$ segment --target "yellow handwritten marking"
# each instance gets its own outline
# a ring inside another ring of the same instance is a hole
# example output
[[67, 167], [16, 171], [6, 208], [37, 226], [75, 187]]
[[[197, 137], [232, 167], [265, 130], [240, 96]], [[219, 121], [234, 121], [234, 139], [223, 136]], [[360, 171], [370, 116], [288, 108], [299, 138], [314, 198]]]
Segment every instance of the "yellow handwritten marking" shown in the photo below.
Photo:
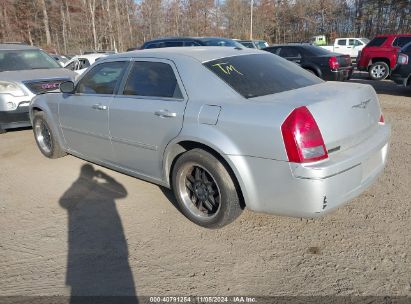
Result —
[[222, 72], [228, 75], [231, 75], [231, 71], [232, 72], [234, 71], [240, 75], [244, 75], [242, 73], [237, 70], [234, 66], [230, 64], [230, 65], [224, 67], [223, 65], [225, 65], [228, 63], [221, 63], [217, 64], [214, 64], [213, 67], [215, 66], [219, 67]]

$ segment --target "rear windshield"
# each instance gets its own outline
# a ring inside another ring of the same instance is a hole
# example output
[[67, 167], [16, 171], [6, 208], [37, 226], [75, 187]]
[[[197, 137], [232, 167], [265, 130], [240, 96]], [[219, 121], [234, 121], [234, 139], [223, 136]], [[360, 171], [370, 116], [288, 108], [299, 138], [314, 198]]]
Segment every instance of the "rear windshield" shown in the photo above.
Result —
[[303, 47], [303, 48], [308, 55], [314, 56], [318, 56], [329, 55], [330, 53], [331, 52], [323, 48], [317, 46], [311, 45], [307, 45]]
[[275, 55], [268, 54], [258, 54], [244, 55], [222, 58], [204, 63], [204, 65], [224, 81], [245, 98], [250, 98], [272, 94], [313, 85], [323, 82], [322, 80], [292, 63]]
[[198, 40], [202, 41], [205, 46], [219, 46], [234, 47], [238, 47], [243, 48], [243, 45], [233, 40], [220, 38], [198, 38]]
[[61, 66], [50, 56], [40, 50], [0, 50], [0, 71], [14, 71], [21, 70], [42, 69], [61, 68]]
[[373, 39], [367, 44], [367, 47], [378, 47], [382, 45], [387, 39], [387, 37], [377, 37]]

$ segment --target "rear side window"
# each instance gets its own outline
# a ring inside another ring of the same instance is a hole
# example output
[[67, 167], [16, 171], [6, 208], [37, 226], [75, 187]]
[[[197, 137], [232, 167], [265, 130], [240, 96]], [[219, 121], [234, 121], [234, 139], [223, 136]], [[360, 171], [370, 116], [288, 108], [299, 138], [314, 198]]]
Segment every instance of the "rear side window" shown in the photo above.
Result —
[[346, 44], [346, 39], [342, 39], [338, 40], [338, 45], [345, 46]]
[[282, 47], [280, 53], [278, 54], [282, 57], [289, 58], [300, 58], [302, 57], [300, 51], [295, 47]]
[[252, 54], [250, 55], [243, 55], [223, 58], [203, 63], [211, 71], [224, 81], [245, 98], [250, 98], [272, 94], [322, 83], [323, 81], [310, 73], [305, 71], [295, 64], [271, 54]]
[[185, 41], [184, 46], [199, 46], [201, 45], [197, 42], [193, 41]]
[[137, 61], [133, 65], [123, 91], [123, 95], [150, 96], [182, 99], [183, 97], [173, 70], [169, 64], [159, 62]]
[[402, 47], [406, 45], [407, 43], [411, 42], [411, 35], [410, 37], [404, 36], [406, 37], [398, 37], [394, 40], [393, 45], [394, 46], [398, 47]]
[[271, 47], [267, 48], [263, 49], [263, 50], [271, 53], [274, 54], [278, 55], [278, 54], [280, 50], [280, 48], [278, 47]]
[[367, 44], [367, 47], [378, 47], [382, 45], [387, 39], [387, 37], [377, 37], [373, 39]]
[[183, 42], [181, 41], [167, 41], [165, 42], [164, 43], [164, 47], [181, 47], [183, 46]]

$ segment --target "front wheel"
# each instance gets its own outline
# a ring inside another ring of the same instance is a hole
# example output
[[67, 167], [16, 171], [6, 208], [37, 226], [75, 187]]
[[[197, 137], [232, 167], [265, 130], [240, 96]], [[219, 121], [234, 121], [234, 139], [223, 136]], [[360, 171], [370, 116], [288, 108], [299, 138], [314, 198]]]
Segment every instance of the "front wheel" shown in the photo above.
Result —
[[6, 133], [6, 130], [1, 128], [0, 126], [0, 134], [2, 134]]
[[386, 78], [389, 75], [390, 69], [386, 62], [376, 62], [372, 64], [369, 69], [369, 74], [372, 80], [382, 80]]
[[49, 158], [57, 158], [67, 155], [62, 149], [59, 144], [56, 137], [51, 128], [43, 112], [35, 112], [33, 120], [33, 131], [36, 142], [42, 154]]
[[216, 158], [211, 154], [201, 149], [193, 149], [180, 156], [173, 167], [172, 176], [172, 187], [178, 203], [178, 207], [185, 216], [193, 222], [201, 226], [208, 228], [220, 228], [232, 222], [241, 214], [242, 210], [238, 193], [234, 181], [224, 165]]

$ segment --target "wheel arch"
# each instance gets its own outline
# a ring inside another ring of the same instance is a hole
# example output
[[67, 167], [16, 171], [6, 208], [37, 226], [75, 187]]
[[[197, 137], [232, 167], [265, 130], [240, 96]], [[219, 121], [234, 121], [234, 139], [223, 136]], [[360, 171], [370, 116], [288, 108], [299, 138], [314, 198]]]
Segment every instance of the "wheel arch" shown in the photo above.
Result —
[[312, 65], [305, 65], [301, 67], [307, 70], [310, 70], [314, 72], [316, 76], [321, 78], [322, 76], [321, 70], [317, 67]]
[[167, 147], [164, 159], [164, 173], [167, 185], [171, 185], [171, 177], [174, 166], [179, 157], [184, 153], [191, 150], [196, 148], [201, 149], [209, 153], [218, 159], [226, 168], [228, 172], [232, 178], [237, 190], [240, 200], [241, 208], [245, 208], [245, 200], [243, 194], [243, 190], [241, 186], [241, 178], [238, 173], [234, 166], [230, 162], [224, 155], [224, 153], [212, 144], [195, 139], [182, 139], [175, 142]]
[[377, 62], [383, 62], [387, 64], [389, 68], [390, 69], [391, 69], [390, 64], [390, 60], [388, 58], [384, 57], [376, 57], [371, 59], [371, 64], [369, 64], [368, 68], [373, 64]]

